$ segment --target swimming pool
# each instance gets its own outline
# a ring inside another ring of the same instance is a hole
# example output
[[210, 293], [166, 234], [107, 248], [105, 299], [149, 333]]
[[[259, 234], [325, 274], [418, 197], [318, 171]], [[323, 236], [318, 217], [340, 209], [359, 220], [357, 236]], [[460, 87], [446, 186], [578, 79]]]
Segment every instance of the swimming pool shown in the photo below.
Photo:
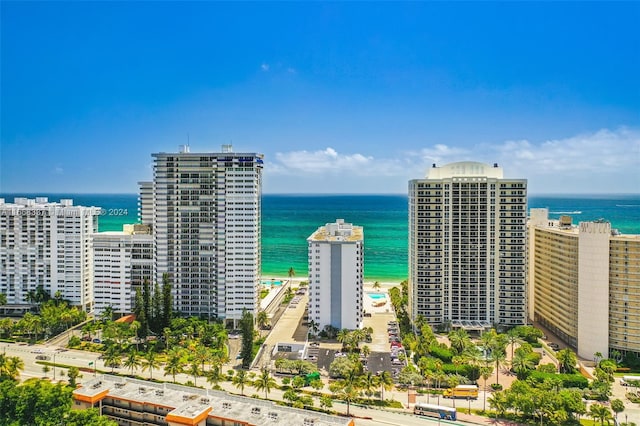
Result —
[[263, 285], [269, 285], [280, 286], [282, 285], [282, 281], [276, 280], [262, 280], [261, 283]]
[[382, 299], [386, 299], [386, 295], [383, 293], [365, 293], [372, 299], [377, 300]]

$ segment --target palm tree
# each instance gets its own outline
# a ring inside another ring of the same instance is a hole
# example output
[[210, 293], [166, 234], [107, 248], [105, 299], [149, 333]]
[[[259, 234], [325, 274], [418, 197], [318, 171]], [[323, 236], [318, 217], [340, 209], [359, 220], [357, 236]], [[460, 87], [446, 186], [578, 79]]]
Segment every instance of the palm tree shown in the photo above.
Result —
[[500, 350], [500, 348], [494, 347], [491, 353], [491, 361], [495, 363], [496, 377], [496, 384], [500, 383], [499, 382], [499, 370], [501, 366], [505, 365], [506, 361], [506, 354], [504, 350]]
[[235, 386], [241, 390], [241, 395], [244, 396], [244, 390], [245, 386], [250, 384], [251, 382], [249, 373], [245, 369], [241, 369], [237, 371], [232, 380], [232, 382]]
[[19, 376], [21, 371], [24, 370], [24, 361], [19, 357], [15, 356], [11, 357], [7, 357], [3, 354], [0, 354], [0, 379], [15, 379]]
[[293, 278], [296, 274], [294, 268], [292, 267], [290, 267], [288, 271], [288, 276], [289, 278]]
[[197, 377], [199, 377], [202, 373], [199, 366], [197, 361], [193, 360], [189, 365], [189, 366], [186, 372], [194, 378], [194, 385], [197, 386]]
[[259, 328], [264, 329], [268, 325], [269, 321], [268, 315], [266, 311], [262, 310], [261, 310], [257, 313], [256, 317], [256, 321], [258, 325]]
[[596, 403], [590, 405], [589, 414], [595, 421], [600, 420], [602, 426], [603, 425], [606, 420], [608, 425], [610, 420], [614, 419], [611, 412], [608, 408], [603, 405]]
[[577, 362], [577, 358], [574, 352], [567, 348], [557, 352], [556, 357], [559, 364], [559, 368], [561, 373], [571, 373], [574, 369]]
[[136, 350], [139, 350], [139, 341], [138, 332], [141, 326], [140, 322], [136, 320], [135, 320], [129, 325], [129, 329], [135, 338], [136, 346]]
[[380, 374], [379, 379], [379, 383], [381, 387], [381, 400], [384, 400], [384, 390], [391, 390], [393, 387], [394, 382], [390, 372], [385, 370]]
[[207, 372], [206, 377], [206, 379], [208, 383], [212, 384], [213, 387], [216, 388], [221, 380], [223, 380], [223, 376], [221, 373], [221, 369], [219, 368], [212, 368]]
[[110, 346], [104, 354], [104, 362], [105, 366], [111, 367], [111, 372], [113, 373], [115, 367], [119, 367], [121, 362], [121, 356], [118, 350], [115, 346]]
[[271, 375], [268, 369], [263, 368], [260, 375], [258, 377], [254, 382], [254, 386], [256, 390], [260, 391], [264, 390], [265, 394], [265, 399], [268, 399], [268, 394], [271, 390], [271, 389], [276, 387], [276, 381]]
[[144, 355], [142, 365], [142, 371], [149, 369], [150, 373], [150, 379], [153, 380], [152, 374], [153, 370], [158, 368], [161, 365], [157, 359], [157, 354], [150, 348]]
[[523, 379], [527, 372], [535, 368], [534, 363], [529, 357], [529, 356], [523, 353], [518, 352], [512, 360], [512, 363], [511, 363], [513, 371], [517, 374], [518, 378]]
[[182, 354], [179, 349], [174, 349], [169, 352], [166, 364], [164, 369], [165, 371], [165, 376], [169, 375], [173, 375], [173, 382], [176, 383], [176, 375], [183, 372], [183, 367]]
[[494, 368], [488, 365], [487, 366], [481, 367], [480, 372], [482, 379], [483, 377], [484, 383], [484, 388], [483, 393], [484, 397], [483, 406], [483, 412], [487, 411], [486, 410], [486, 400], [487, 386], [486, 384], [488, 379], [491, 375], [493, 369]]
[[360, 384], [366, 395], [370, 397], [373, 389], [376, 389], [379, 383], [379, 377], [370, 371], [368, 371], [360, 378]]
[[380, 282], [376, 281], [375, 281], [373, 285], [373, 289], [377, 291], [379, 291], [381, 287], [381, 286]]
[[513, 361], [514, 355], [514, 349], [515, 343], [517, 343], [520, 339], [519, 333], [518, 333], [516, 328], [511, 328], [507, 333], [507, 340], [511, 347], [511, 358]]
[[471, 344], [470, 338], [466, 330], [460, 328], [450, 332], [448, 336], [450, 341], [451, 348], [458, 354], [461, 354], [467, 346]]
[[131, 375], [133, 375], [134, 370], [140, 366], [141, 364], [140, 358], [138, 352], [133, 348], [131, 349], [129, 353], [123, 364], [126, 368], [130, 369]]
[[349, 338], [350, 331], [346, 328], [342, 328], [338, 333], [336, 337], [336, 338], [338, 342], [343, 344], [343, 346], [346, 346]]
[[[452, 375], [448, 377], [448, 384], [451, 388], [455, 388], [460, 384], [460, 380], [457, 375]], [[456, 404], [455, 403], [456, 399], [455, 396], [452, 396], [453, 407], [454, 409], [456, 408]]]
[[208, 348], [201, 344], [198, 344], [195, 349], [192, 355], [193, 359], [201, 365], [201, 371], [204, 372], [205, 370], [205, 363], [211, 360], [212, 356]]

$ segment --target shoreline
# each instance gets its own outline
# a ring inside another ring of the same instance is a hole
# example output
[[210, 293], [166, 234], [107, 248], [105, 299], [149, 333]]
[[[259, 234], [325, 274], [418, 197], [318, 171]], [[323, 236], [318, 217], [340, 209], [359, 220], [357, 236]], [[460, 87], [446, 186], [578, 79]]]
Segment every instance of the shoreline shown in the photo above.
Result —
[[[299, 277], [301, 276], [287, 277], [272, 275], [261, 275], [261, 281], [268, 281], [272, 280], [284, 282], [291, 281], [298, 284], [304, 281], [309, 281], [307, 276]], [[363, 286], [366, 287], [373, 287], [373, 285], [376, 281], [380, 283], [382, 289], [386, 289], [397, 286], [400, 286], [403, 280], [392, 280], [388, 279], [382, 280], [377, 280], [365, 279]]]

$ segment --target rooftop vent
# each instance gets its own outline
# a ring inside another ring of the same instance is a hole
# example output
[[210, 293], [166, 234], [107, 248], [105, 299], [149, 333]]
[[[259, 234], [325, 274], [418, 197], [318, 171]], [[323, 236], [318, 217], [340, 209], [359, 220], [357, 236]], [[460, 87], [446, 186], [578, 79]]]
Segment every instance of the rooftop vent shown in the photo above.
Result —
[[99, 381], [95, 383], [91, 386], [93, 390], [94, 389], [101, 387], [102, 383], [102, 381]]
[[273, 421], [277, 421], [278, 417], [278, 413], [274, 412], [269, 412], [268, 414], [268, 418]]
[[210, 403], [210, 399], [208, 398], [201, 398], [200, 401], [201, 404], [208, 404]]
[[121, 382], [119, 383], [115, 383], [115, 387], [116, 389], [120, 389], [124, 387], [125, 385], [125, 383], [121, 383]]
[[164, 390], [156, 390], [155, 393], [156, 396], [163, 396], [164, 394]]
[[223, 402], [222, 407], [222, 408], [226, 410], [231, 409], [231, 403], [229, 402]]
[[140, 392], [138, 393], [146, 393], [147, 389], [144, 387], [139, 387], [138, 391]]
[[251, 412], [252, 415], [259, 415], [261, 411], [262, 410], [258, 407], [252, 407]]
[[303, 424], [305, 426], [311, 426], [315, 425], [315, 419], [313, 418], [305, 418]]

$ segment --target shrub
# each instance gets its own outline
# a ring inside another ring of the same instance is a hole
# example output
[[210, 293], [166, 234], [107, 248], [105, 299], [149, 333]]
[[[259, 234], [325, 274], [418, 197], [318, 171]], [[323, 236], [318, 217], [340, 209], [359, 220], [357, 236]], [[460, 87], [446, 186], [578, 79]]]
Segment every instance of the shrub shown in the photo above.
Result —
[[532, 371], [528, 378], [538, 383], [542, 383], [545, 379], [549, 379], [556, 378], [561, 380], [563, 388], [578, 388], [583, 389], [588, 387], [588, 380], [580, 374], [562, 374], [546, 373], [538, 371]]
[[501, 384], [497, 383], [493, 383], [492, 385], [491, 383], [491, 388], [495, 391], [499, 391], [503, 389], [503, 386]]
[[451, 350], [438, 344], [432, 344], [429, 349], [430, 353], [434, 357], [438, 358], [445, 363], [450, 363], [453, 356]]

